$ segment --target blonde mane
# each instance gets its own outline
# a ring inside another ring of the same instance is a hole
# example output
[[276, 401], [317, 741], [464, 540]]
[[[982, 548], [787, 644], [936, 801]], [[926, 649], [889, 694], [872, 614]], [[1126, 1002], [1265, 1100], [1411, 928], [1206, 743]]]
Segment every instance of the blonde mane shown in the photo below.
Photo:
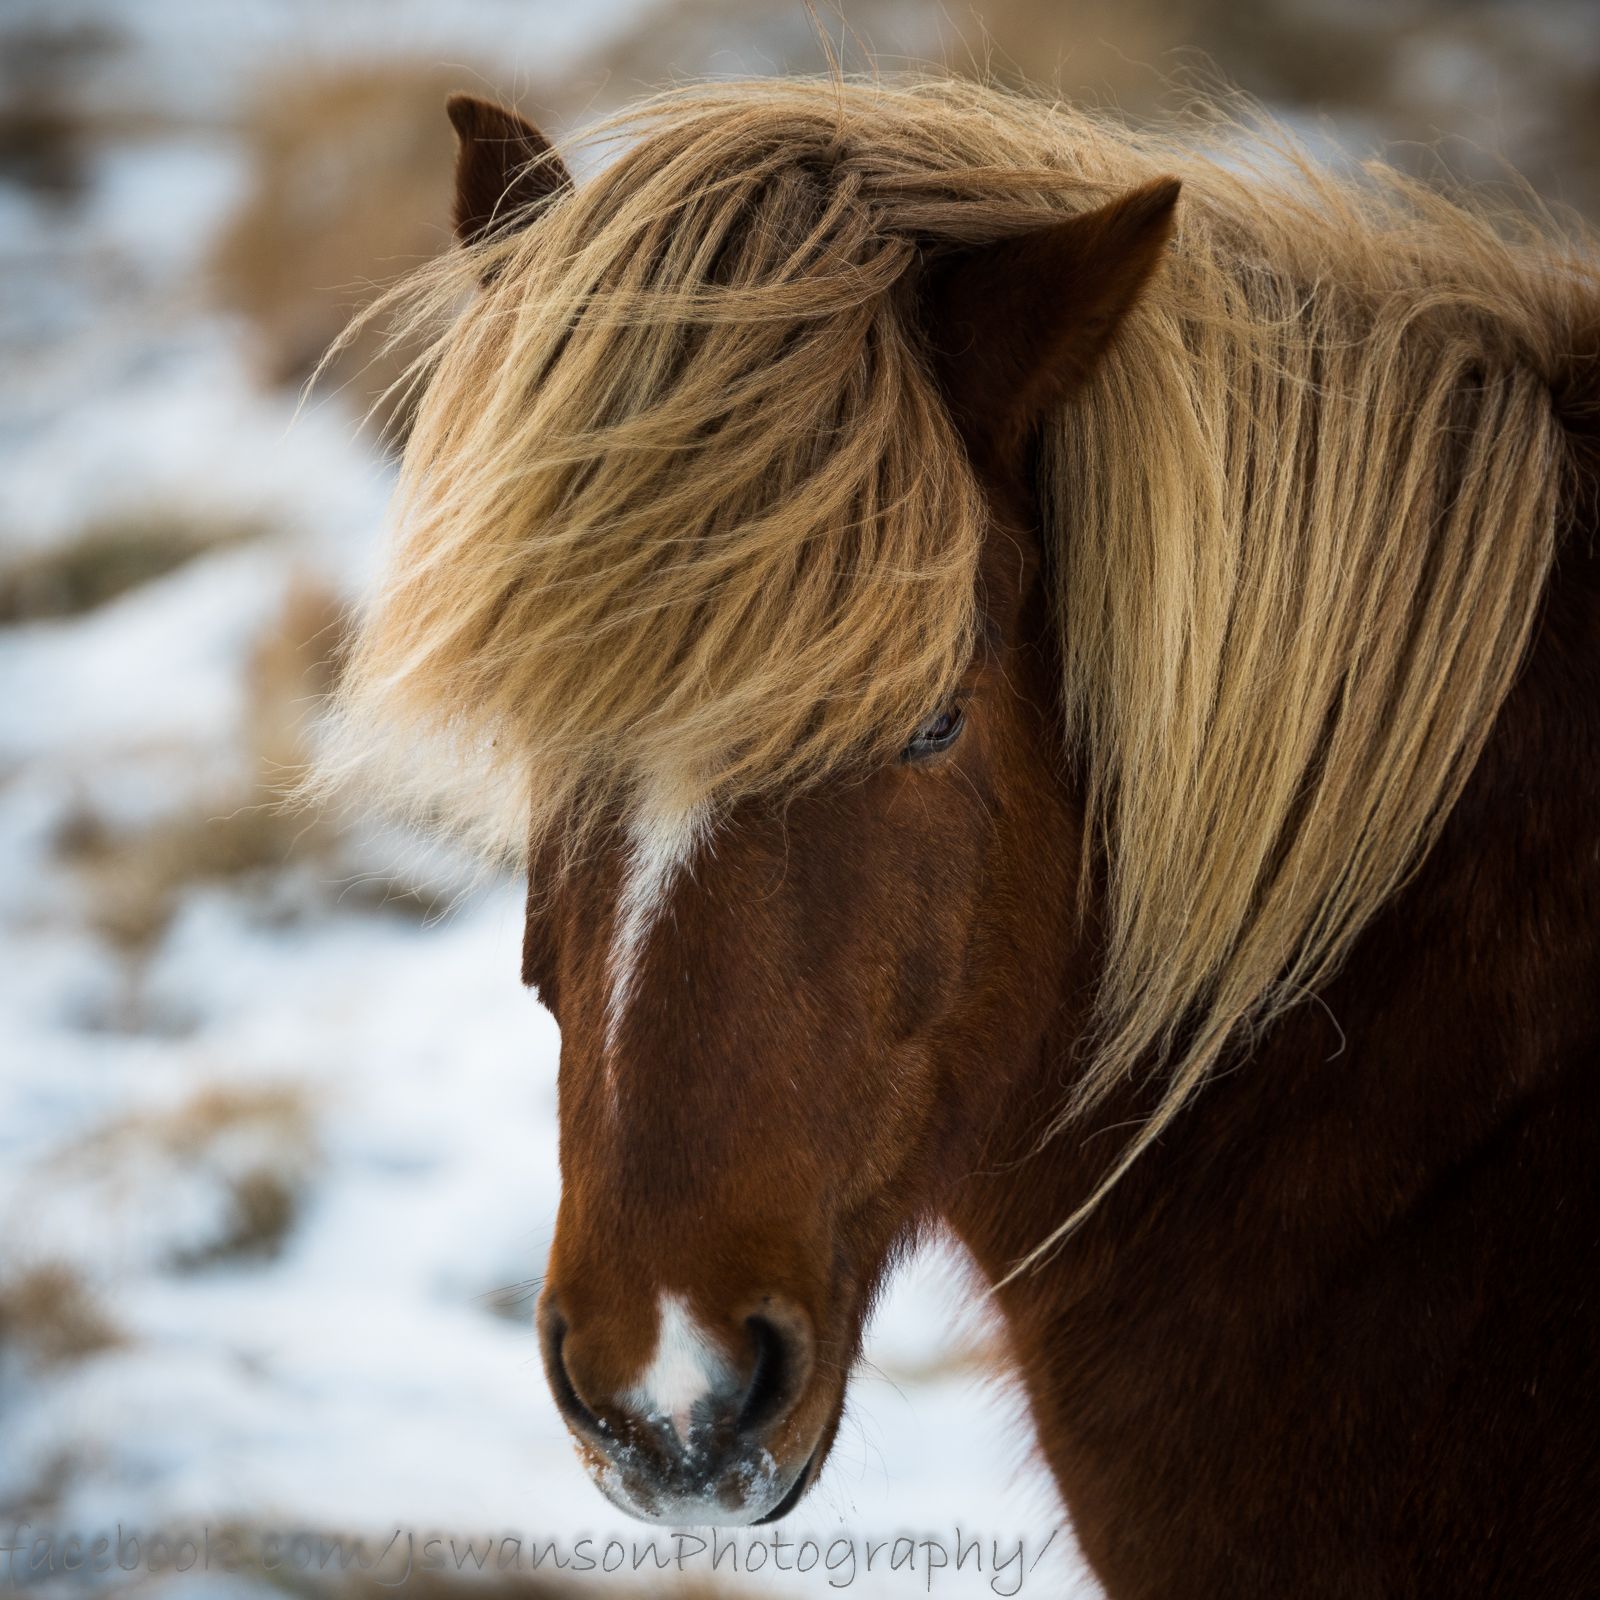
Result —
[[1046, 429], [1040, 494], [1057, 577], [1067, 731], [1083, 757], [1107, 932], [1099, 1016], [1070, 1115], [1142, 1063], [1167, 1073], [1160, 1110], [1108, 1183], [1169, 1118], [1233, 1039], [1317, 986], [1428, 847], [1477, 756], [1520, 662], [1552, 559], [1568, 448], [1550, 396], [1600, 298], [1592, 241], [1509, 227], [1383, 168], [1335, 176], [1277, 133], [1216, 126], [1141, 133], [1069, 108], [970, 84], [776, 81], [677, 90], [617, 118], [595, 136], [623, 151], [535, 222], [434, 265], [406, 293], [404, 327], [440, 318], [398, 493], [399, 538], [387, 581], [361, 626], [338, 703], [330, 782], [354, 775], [510, 859], [624, 813], [642, 793], [715, 810], [891, 755], [967, 664], [986, 511], [931, 380], [913, 295], [920, 262], [940, 251], [1028, 229], [1166, 173], [1184, 180], [1175, 247], [1095, 379]]

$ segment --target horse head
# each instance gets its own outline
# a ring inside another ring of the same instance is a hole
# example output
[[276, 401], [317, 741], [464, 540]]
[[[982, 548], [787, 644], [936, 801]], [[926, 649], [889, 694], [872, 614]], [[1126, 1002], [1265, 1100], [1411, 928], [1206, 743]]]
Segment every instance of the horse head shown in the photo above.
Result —
[[[525, 975], [561, 1023], [560, 1120], [563, 1197], [537, 1324], [550, 1385], [595, 1480], [618, 1505], [653, 1521], [758, 1523], [783, 1515], [815, 1480], [839, 1425], [850, 1370], [884, 1270], [973, 1161], [1005, 1063], [1029, 1057], [1084, 947], [1078, 891], [1082, 821], [1061, 732], [1056, 646], [1028, 466], [1033, 422], [1086, 380], [1161, 258], [1179, 186], [1159, 180], [1078, 215], [910, 263], [901, 285], [924, 373], [948, 420], [948, 440], [981, 492], [985, 523], [970, 584], [971, 648], [957, 676], [890, 755], [786, 792], [711, 808], [647, 773], [628, 803], [571, 861], [535, 860], [525, 939]], [[457, 219], [469, 243], [496, 211], [538, 229], [541, 210], [571, 185], [539, 134], [507, 111], [458, 100], [451, 109], [461, 138]], [[787, 600], [768, 594], [775, 627]]]

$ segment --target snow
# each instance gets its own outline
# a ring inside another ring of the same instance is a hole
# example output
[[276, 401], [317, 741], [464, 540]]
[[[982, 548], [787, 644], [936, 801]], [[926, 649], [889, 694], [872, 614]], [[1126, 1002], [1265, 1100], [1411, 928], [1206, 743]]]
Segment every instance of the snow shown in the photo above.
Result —
[[[541, 1374], [530, 1314], [556, 1211], [555, 1024], [517, 980], [522, 901], [516, 884], [492, 883], [425, 919], [380, 905], [358, 880], [415, 873], [391, 836], [359, 828], [334, 856], [307, 854], [282, 869], [179, 884], [171, 918], [142, 953], [119, 948], [96, 917], [110, 888], [61, 844], [85, 811], [116, 840], [222, 805], [248, 771], [249, 662], [298, 580], [352, 595], [372, 569], [390, 479], [336, 399], [296, 412], [295, 395], [260, 388], [239, 327], [206, 309], [194, 280], [242, 179], [240, 152], [218, 119], [259, 62], [391, 50], [535, 49], [544, 73], [645, 9], [645, 0], [530, 9], [509, 0], [328, 6], [55, 0], [9, 7], [7, 24], [109, 20], [122, 42], [84, 66], [84, 92], [135, 111], [179, 95], [187, 122], [102, 147], [81, 200], [66, 209], [0, 181], [0, 261], [17, 296], [0, 319], [0, 560], [55, 548], [100, 519], [158, 514], [262, 530], [83, 614], [0, 629], [0, 1285], [42, 1264], [69, 1267], [116, 1332], [116, 1343], [58, 1363], [7, 1352], [0, 1365], [0, 1529], [324, 1528], [384, 1539], [395, 1527], [623, 1542], [658, 1536], [609, 1508], [580, 1468]], [[981, 1336], [959, 1262], [933, 1251], [901, 1273], [878, 1316], [833, 1462], [784, 1531], [788, 1537], [1027, 1539], [1030, 1558], [1062, 1523], [1017, 1401], [959, 1355]], [[293, 1215], [275, 1254], [229, 1253], [240, 1192], [265, 1175], [282, 1185]], [[1022, 1591], [1062, 1595], [1082, 1580], [1064, 1528]], [[830, 1584], [767, 1564], [730, 1593], [816, 1593]], [[156, 1577], [140, 1592], [266, 1593], [253, 1579]], [[850, 1583], [861, 1594], [923, 1592], [924, 1575], [876, 1571]], [[1015, 1592], [987, 1568], [933, 1581], [935, 1593]], [[244, 1107], [209, 1132], [197, 1107]], [[606, 1580], [657, 1593], [649, 1572]]]

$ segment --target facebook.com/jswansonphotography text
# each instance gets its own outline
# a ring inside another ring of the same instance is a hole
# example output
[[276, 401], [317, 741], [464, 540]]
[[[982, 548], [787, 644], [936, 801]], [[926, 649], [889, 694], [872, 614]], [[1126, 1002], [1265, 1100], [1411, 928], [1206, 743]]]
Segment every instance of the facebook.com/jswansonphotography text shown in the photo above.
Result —
[[287, 1578], [360, 1575], [374, 1584], [398, 1589], [423, 1576], [541, 1574], [577, 1580], [649, 1573], [736, 1577], [800, 1573], [833, 1590], [846, 1591], [865, 1580], [895, 1580], [909, 1593], [936, 1593], [979, 1580], [996, 1596], [1022, 1595], [1037, 1572], [1041, 1594], [1049, 1589], [1047, 1557], [1057, 1544], [1057, 1529], [1031, 1537], [998, 1537], [955, 1529], [946, 1534], [787, 1536], [779, 1532], [664, 1531], [646, 1536], [584, 1535], [567, 1538], [508, 1533], [469, 1536], [398, 1527], [375, 1536], [341, 1535], [302, 1529], [239, 1528], [143, 1529], [131, 1526], [75, 1531], [24, 1523], [0, 1534], [0, 1588], [27, 1589], [63, 1576], [116, 1581], [119, 1574], [152, 1577], [255, 1572]]

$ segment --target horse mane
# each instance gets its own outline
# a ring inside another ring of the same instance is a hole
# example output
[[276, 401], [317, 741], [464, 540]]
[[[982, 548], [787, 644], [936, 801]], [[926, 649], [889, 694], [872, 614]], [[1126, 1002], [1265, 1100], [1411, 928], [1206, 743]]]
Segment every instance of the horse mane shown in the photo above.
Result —
[[1594, 240], [1444, 196], [1386, 167], [1330, 171], [1278, 130], [1212, 113], [1157, 132], [983, 85], [782, 80], [677, 89], [612, 119], [594, 137], [622, 152], [536, 219], [430, 265], [398, 301], [403, 334], [435, 326], [397, 498], [399, 536], [386, 582], [360, 627], [336, 708], [331, 779], [367, 772], [371, 785], [515, 860], [641, 803], [719, 807], [890, 756], [959, 678], [971, 651], [985, 506], [937, 395], [916, 314], [918, 265], [942, 252], [1029, 229], [1166, 173], [1184, 180], [1175, 247], [1095, 377], [1043, 430], [1039, 490], [1059, 620], [1067, 732], [1086, 772], [1106, 931], [1098, 1021], [1072, 1109], [1083, 1109], [1142, 1061], [1166, 1064], [1160, 1126], [1234, 1039], [1318, 985], [1427, 849], [1477, 757], [1524, 652], [1553, 555], [1570, 450], [1554, 401], [1600, 296]]

